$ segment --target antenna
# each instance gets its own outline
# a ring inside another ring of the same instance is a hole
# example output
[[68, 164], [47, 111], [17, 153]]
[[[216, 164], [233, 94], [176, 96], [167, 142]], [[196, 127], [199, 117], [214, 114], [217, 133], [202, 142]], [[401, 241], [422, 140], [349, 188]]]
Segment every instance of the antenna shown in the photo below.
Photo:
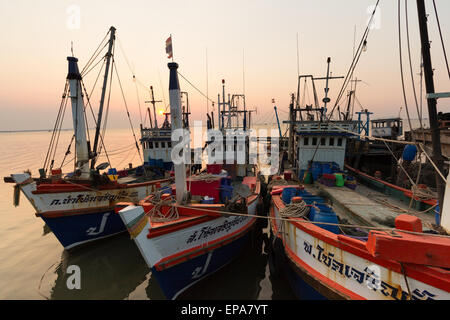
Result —
[[244, 52], [244, 47], [243, 50], [243, 57], [242, 55], [243, 63], [243, 93], [245, 96], [245, 67]]
[[298, 31], [297, 34], [297, 79], [300, 74], [299, 71], [299, 46], [298, 35]]
[[208, 52], [206, 47], [206, 94], [207, 110], [208, 115], [209, 113], [209, 101], [208, 96], [209, 98], [208, 91], [209, 86], [208, 83]]
[[71, 41], [71, 49], [72, 57], [74, 57], [73, 48], [73, 41]]

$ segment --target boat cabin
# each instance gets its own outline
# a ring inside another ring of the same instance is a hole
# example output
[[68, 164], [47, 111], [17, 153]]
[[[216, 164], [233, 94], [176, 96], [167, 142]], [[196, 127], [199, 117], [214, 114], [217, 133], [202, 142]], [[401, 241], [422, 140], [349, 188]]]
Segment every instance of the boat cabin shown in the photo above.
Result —
[[306, 170], [311, 160], [319, 162], [335, 162], [341, 171], [344, 167], [344, 163], [345, 153], [348, 137], [353, 136], [352, 132], [357, 132], [357, 121], [331, 121], [327, 123], [316, 121], [304, 121], [297, 124], [296, 129], [296, 139], [298, 154], [298, 164], [297, 166], [299, 170]]
[[372, 125], [371, 130], [372, 136], [382, 138], [386, 138], [395, 140], [403, 134], [402, 118], [387, 118], [385, 119], [377, 119], [371, 121]]

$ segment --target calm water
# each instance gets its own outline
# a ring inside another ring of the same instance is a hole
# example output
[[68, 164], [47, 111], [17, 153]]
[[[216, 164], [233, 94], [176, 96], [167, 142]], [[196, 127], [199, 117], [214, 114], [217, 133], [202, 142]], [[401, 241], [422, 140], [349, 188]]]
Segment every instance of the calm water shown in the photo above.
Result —
[[[43, 221], [34, 215], [34, 210], [26, 198], [21, 193], [20, 206], [15, 208], [12, 204], [13, 196], [13, 185], [4, 183], [2, 177], [30, 169], [34, 176], [38, 176], [38, 169], [42, 166], [52, 132], [21, 133], [0, 133], [0, 144], [3, 150], [0, 154], [0, 218], [0, 299], [164, 299], [163, 294], [132, 240], [125, 234], [98, 242], [69, 253], [64, 251], [54, 235], [46, 229]], [[191, 299], [295, 299], [287, 283], [283, 280], [272, 280], [269, 276], [266, 248], [263, 237], [254, 240], [239, 257], [217, 273], [202, 281], [190, 289], [180, 298]], [[130, 130], [110, 130], [106, 136], [105, 143], [110, 153], [110, 159], [113, 167], [124, 168], [131, 162], [137, 166], [141, 161], [135, 148], [130, 148], [134, 142]], [[78, 265], [81, 270], [81, 290], [69, 290], [66, 286], [67, 276], [66, 271], [69, 265]], [[72, 135], [72, 131], [63, 131], [61, 135], [55, 163], [59, 165]], [[71, 170], [70, 165], [63, 167], [63, 173]], [[100, 158], [99, 163], [105, 160]], [[72, 159], [70, 154], [67, 159]]]

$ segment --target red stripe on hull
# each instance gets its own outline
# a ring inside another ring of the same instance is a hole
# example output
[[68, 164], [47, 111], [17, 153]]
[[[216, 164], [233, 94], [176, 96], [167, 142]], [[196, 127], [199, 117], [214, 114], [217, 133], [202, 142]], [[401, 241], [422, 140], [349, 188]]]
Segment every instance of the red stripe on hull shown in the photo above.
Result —
[[[375, 263], [388, 269], [398, 273], [402, 273], [400, 263], [393, 260], [381, 259], [374, 257], [370, 254], [365, 246], [365, 242], [355, 239], [348, 241], [342, 241], [342, 237], [346, 237], [343, 235], [339, 236], [310, 223], [302, 223], [297, 220], [305, 220], [300, 218], [296, 218], [297, 222], [293, 219], [289, 222], [299, 229], [320, 240], [364, 259]], [[405, 273], [410, 277], [427, 284], [445, 291], [450, 292], [450, 271], [445, 269], [414, 264], [404, 264]], [[272, 196], [273, 203], [277, 208], [279, 210], [285, 206], [280, 196]], [[270, 215], [274, 217], [273, 207], [272, 206]]]

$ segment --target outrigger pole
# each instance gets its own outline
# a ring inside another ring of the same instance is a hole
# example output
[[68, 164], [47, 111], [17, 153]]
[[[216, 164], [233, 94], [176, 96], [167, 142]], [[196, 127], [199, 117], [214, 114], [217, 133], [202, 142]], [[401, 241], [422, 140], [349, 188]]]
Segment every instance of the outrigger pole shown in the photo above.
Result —
[[104, 101], [106, 91], [108, 76], [112, 54], [112, 50], [115, 38], [115, 33], [116, 29], [112, 26], [110, 29], [110, 35], [108, 51], [106, 55], [106, 65], [104, 78], [102, 90], [100, 103], [98, 115], [94, 143], [92, 153], [91, 169], [94, 169], [95, 163], [97, 159], [97, 153], [98, 141], [99, 137], [103, 111]]
[[[435, 93], [433, 77], [433, 71], [431, 62], [430, 45], [428, 34], [426, 10], [425, 9], [424, 0], [417, 0], [417, 7], [422, 51], [423, 59], [424, 75], [427, 95], [427, 99], [431, 136], [432, 137], [433, 159], [439, 171], [443, 173], [443, 159], [441, 149], [440, 132], [438, 124], [436, 102], [436, 98], [428, 96]], [[444, 194], [444, 185], [442, 180], [437, 173], [436, 176], [436, 183], [440, 209], [440, 215], [442, 213]]]

